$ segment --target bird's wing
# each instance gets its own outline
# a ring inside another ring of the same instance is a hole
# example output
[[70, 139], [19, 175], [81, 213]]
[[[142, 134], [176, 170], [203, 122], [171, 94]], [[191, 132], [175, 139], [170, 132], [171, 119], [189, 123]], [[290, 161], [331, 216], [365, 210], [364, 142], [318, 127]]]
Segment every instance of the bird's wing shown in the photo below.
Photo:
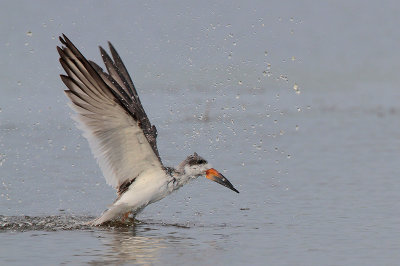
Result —
[[110, 48], [113, 59], [100, 47], [101, 54], [107, 69], [108, 73], [104, 72], [98, 65], [87, 60], [67, 37], [64, 35], [59, 39], [64, 46], [57, 47], [60, 57], [60, 63], [68, 75], [61, 75], [61, 79], [68, 88], [65, 92], [71, 101], [71, 106], [76, 112], [75, 119], [78, 123], [78, 127], [82, 129], [93, 153], [98, 162], [108, 184], [120, 191], [128, 184], [132, 183], [135, 178], [148, 169], [163, 169], [156, 144], [157, 132], [155, 126], [152, 126], [144, 110], [132, 81], [122, 61], [113, 46], [109, 43]]

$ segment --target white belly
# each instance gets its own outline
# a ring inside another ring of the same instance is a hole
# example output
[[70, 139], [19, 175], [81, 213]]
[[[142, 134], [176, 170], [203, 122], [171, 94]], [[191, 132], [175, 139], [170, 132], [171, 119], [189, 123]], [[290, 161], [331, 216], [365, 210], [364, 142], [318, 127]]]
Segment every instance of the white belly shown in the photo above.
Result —
[[173, 178], [165, 173], [162, 169], [157, 170], [149, 170], [141, 174], [129, 187], [127, 191], [122, 194], [118, 200], [98, 218], [90, 223], [93, 225], [98, 225], [121, 216], [125, 213], [130, 212], [136, 213], [149, 204], [159, 200], [163, 198], [172, 192], [173, 188], [171, 185]]
[[141, 174], [132, 184], [128, 189], [120, 198], [114, 205], [124, 205], [134, 211], [147, 205], [163, 198], [169, 194], [168, 184], [171, 178], [170, 176], [167, 176], [163, 170], [150, 170]]

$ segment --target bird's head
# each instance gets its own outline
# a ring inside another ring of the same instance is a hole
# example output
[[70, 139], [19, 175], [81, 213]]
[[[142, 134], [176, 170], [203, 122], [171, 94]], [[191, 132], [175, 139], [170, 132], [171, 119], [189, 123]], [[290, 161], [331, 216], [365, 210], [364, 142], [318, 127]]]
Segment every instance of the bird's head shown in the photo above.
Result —
[[219, 172], [210, 166], [207, 161], [196, 153], [193, 154], [189, 156], [179, 165], [178, 169], [182, 172], [184, 172], [186, 176], [198, 177], [204, 175], [206, 176], [206, 178], [216, 182], [238, 193], [239, 193], [229, 181], [228, 179]]

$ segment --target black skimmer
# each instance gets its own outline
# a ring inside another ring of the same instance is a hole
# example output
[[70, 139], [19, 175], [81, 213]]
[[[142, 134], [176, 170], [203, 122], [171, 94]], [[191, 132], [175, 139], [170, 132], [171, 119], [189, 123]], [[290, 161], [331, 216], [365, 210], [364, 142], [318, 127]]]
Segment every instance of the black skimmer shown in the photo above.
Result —
[[95, 63], [87, 60], [67, 37], [63, 35], [60, 40], [63, 45], [57, 49], [60, 56], [59, 60], [67, 75], [59, 75], [68, 89], [64, 91], [71, 101], [70, 106], [75, 112], [74, 119], [88, 141], [92, 152], [98, 163], [108, 184], [117, 190], [117, 198], [111, 206], [98, 218], [91, 222], [92, 225], [100, 225], [113, 220], [127, 218], [129, 214], [135, 215], [148, 205], [162, 199], [185, 184], [192, 179], [205, 175], [209, 179], [239, 193], [228, 180], [219, 172], [211, 167], [209, 163], [196, 153], [190, 155], [176, 168], [167, 167], [163, 165], [156, 145], [157, 131], [155, 126], [151, 124], [146, 114], [130, 76], [121, 59], [111, 43], [109, 43], [112, 59], [101, 46], [100, 52], [106, 68], [107, 72]]

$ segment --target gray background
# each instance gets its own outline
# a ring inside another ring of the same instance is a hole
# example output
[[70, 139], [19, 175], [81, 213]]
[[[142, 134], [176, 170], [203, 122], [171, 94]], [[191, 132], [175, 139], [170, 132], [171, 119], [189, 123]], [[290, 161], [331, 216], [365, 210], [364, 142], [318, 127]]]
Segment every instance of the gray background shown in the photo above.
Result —
[[[396, 265], [400, 259], [399, 210], [400, 133], [399, 118], [399, 17], [400, 7], [396, 1], [367, 2], [363, 1], [188, 1], [147, 1], [139, 2], [117, 1], [2, 1], [0, 11], [0, 225], [0, 260], [6, 264], [113, 263], [174, 265], [178, 264], [287, 265]], [[58, 35], [66, 33], [88, 59], [101, 63], [97, 45], [106, 46], [110, 40], [119, 52], [132, 76], [148, 115], [159, 131], [159, 150], [165, 164], [173, 166], [195, 151], [206, 158], [230, 180], [241, 193], [236, 194], [201, 177], [165, 199], [148, 207], [138, 218], [143, 223], [128, 229], [96, 229], [79, 225], [98, 215], [114, 200], [115, 192], [106, 185], [84, 139], [74, 125], [59, 76], [62, 72], [55, 47], [59, 44]]]

